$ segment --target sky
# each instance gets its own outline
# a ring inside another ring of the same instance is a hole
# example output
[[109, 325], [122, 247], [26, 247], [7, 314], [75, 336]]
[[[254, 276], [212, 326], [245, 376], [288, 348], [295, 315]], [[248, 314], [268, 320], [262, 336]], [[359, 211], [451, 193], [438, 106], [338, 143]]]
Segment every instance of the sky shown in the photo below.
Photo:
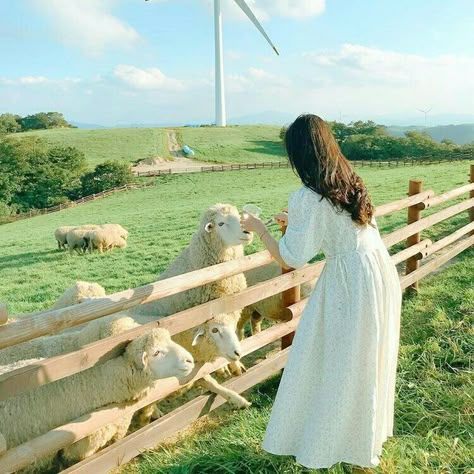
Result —
[[[425, 116], [420, 110], [428, 110], [427, 125], [474, 122], [474, 0], [246, 0], [281, 53], [276, 55], [265, 40], [232, 0], [222, 0], [223, 10], [225, 86], [228, 119], [257, 115], [270, 111], [280, 116], [294, 116], [306, 112], [315, 113], [326, 119], [348, 122], [359, 119], [372, 119], [381, 123], [424, 124]], [[22, 0], [1, 0], [0, 8], [0, 111], [26, 115], [42, 111], [60, 111], [68, 120], [105, 125], [141, 123], [208, 123], [214, 121], [214, 33], [212, 0]]]

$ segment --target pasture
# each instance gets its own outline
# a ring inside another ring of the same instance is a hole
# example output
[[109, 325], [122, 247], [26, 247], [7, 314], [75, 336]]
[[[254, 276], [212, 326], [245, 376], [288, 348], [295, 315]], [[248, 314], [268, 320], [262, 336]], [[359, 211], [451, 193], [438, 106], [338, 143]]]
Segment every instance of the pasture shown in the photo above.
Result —
[[31, 135], [35, 135], [45, 139], [55, 145], [75, 147], [84, 153], [91, 168], [107, 160], [115, 160], [129, 162], [151, 158], [158, 157], [169, 158], [166, 130], [161, 128], [97, 129], [91, 130], [62, 128], [22, 133], [14, 136], [21, 137]]
[[[68, 285], [79, 279], [99, 282], [110, 293], [153, 281], [188, 242], [197, 225], [200, 213], [214, 202], [229, 202], [238, 206], [251, 202], [263, 207], [265, 219], [286, 205], [288, 194], [298, 187], [298, 182], [289, 169], [171, 176], [159, 178], [155, 187], [134, 190], [53, 214], [38, 217], [2, 226], [0, 249], [0, 301], [8, 303], [11, 315], [49, 307]], [[422, 282], [420, 296], [405, 299], [404, 306], [397, 409], [397, 438], [388, 444], [380, 472], [467, 472], [470, 457], [468, 414], [470, 401], [468, 363], [469, 342], [472, 338], [469, 320], [474, 306], [472, 288], [466, 293], [466, 282], [473, 280], [471, 249], [441, 272]], [[255, 406], [248, 411], [223, 415], [221, 411], [196, 425], [191, 436], [182, 436], [178, 442], [149, 453], [125, 468], [124, 472], [202, 473], [221, 472], [303, 473], [308, 471], [297, 467], [290, 459], [269, 457], [258, 448], [278, 382], [276, 377], [259, 387], [250, 395]], [[466, 162], [433, 166], [419, 166], [395, 169], [359, 169], [377, 205], [404, 197], [410, 178], [423, 179], [425, 189], [433, 189], [438, 193], [463, 185], [468, 181]], [[52, 233], [60, 225], [118, 222], [130, 230], [129, 247], [102, 255], [97, 254], [80, 256], [57, 251]], [[423, 237], [441, 236], [451, 232], [447, 227], [467, 223], [467, 213], [463, 213], [424, 233]], [[381, 231], [386, 232], [406, 223], [406, 210], [378, 220]], [[246, 250], [249, 254], [262, 247], [256, 242]], [[341, 473], [343, 468], [337, 467], [331, 473]]]

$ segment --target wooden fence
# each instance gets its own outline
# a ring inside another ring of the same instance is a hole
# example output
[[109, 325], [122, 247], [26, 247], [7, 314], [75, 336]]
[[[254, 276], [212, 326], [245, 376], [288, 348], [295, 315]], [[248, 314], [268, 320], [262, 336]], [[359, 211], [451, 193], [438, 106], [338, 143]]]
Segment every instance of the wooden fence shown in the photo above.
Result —
[[[156, 170], [137, 172], [134, 173], [136, 177], [152, 177], [169, 175], [174, 174], [183, 174], [201, 172], [215, 172], [260, 169], [280, 169], [289, 167], [289, 161], [274, 161], [249, 164], [226, 164], [197, 167]], [[9, 216], [0, 220], [0, 225], [37, 216], [56, 212], [109, 196], [117, 192], [157, 185], [155, 181], [154, 182], [138, 183], [112, 188], [102, 192], [90, 195], [74, 201], [70, 201], [65, 203], [47, 208], [31, 210], [27, 212]], [[464, 161], [473, 157], [470, 155], [463, 155], [458, 157], [445, 159], [431, 158], [410, 159], [387, 161], [369, 161], [355, 160], [350, 162], [355, 166], [381, 168], [390, 167], [394, 168], [398, 167], [433, 164], [449, 163], [457, 161]]]
[[[227, 381], [222, 385], [239, 393], [251, 388], [282, 369], [287, 359], [291, 335], [296, 329], [307, 299], [299, 301], [298, 286], [304, 282], [313, 281], [320, 275], [325, 263], [321, 261], [296, 270], [290, 270], [273, 279], [249, 287], [238, 294], [222, 297], [108, 338], [89, 344], [76, 351], [44, 360], [0, 376], [0, 401], [47, 383], [67, 377], [119, 355], [127, 343], [157, 325], [175, 334], [199, 325], [220, 313], [234, 311], [273, 295], [283, 293], [288, 319], [242, 341], [243, 357], [277, 340], [282, 340], [282, 349], [240, 376]], [[389, 248], [405, 240], [407, 247], [391, 256], [396, 265], [407, 261], [406, 272], [400, 279], [401, 287], [415, 289], [418, 281], [474, 244], [474, 165], [471, 165], [470, 184], [439, 195], [430, 190], [423, 191], [421, 181], [410, 181], [408, 197], [377, 207], [375, 216], [382, 216], [404, 209], [408, 210], [408, 224], [383, 236], [384, 243]], [[267, 250], [255, 254], [111, 295], [105, 298], [87, 302], [71, 307], [24, 315], [0, 326], [0, 348], [7, 347], [130, 308], [269, 264], [272, 260]], [[144, 398], [124, 406], [104, 407], [10, 449], [0, 457], [0, 472], [11, 472], [22, 468], [87, 436], [103, 426], [171, 394], [184, 384], [200, 378], [229, 363], [226, 359], [220, 358], [214, 362], [196, 366], [191, 375], [184, 381], [173, 378], [161, 380]], [[155, 421], [65, 471], [77, 473], [98, 473], [107, 472], [139, 455], [144, 449], [152, 447], [191, 424], [195, 420], [226, 402], [221, 397], [205, 394], [190, 401]], [[449, 235], [436, 241], [421, 238], [421, 232], [449, 218], [466, 212], [466, 224]], [[457, 198], [461, 201], [423, 218], [422, 211]], [[0, 321], [5, 321], [5, 310], [1, 308]]]
[[[201, 172], [211, 172], [232, 171], [256, 169], [264, 169], [289, 168], [289, 162], [287, 161], [277, 161], [254, 163], [250, 164], [246, 163], [242, 164], [220, 164], [205, 166], [197, 166], [186, 168], [172, 168], [157, 170], [134, 172], [135, 176], [140, 177], [160, 176], [174, 174], [181, 174]], [[463, 161], [472, 159], [472, 155], [462, 155], [452, 158], [435, 158], [431, 157], [421, 158], [410, 158], [386, 161], [380, 161], [350, 160], [354, 166], [383, 168], [381, 167], [396, 167], [446, 163], [458, 161]]]

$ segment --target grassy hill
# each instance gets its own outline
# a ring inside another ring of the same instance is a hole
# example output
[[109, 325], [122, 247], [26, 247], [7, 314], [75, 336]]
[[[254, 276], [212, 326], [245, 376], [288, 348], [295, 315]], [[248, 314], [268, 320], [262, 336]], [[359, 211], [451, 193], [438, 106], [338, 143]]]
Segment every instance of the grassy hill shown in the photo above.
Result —
[[449, 125], [430, 127], [409, 126], [405, 127], [399, 126], [391, 126], [387, 127], [387, 133], [394, 136], [403, 137], [406, 131], [418, 131], [425, 132], [429, 135], [436, 141], [440, 142], [444, 139], [451, 139], [455, 144], [461, 145], [474, 142], [474, 124], [462, 124], [460, 125]]
[[165, 129], [155, 128], [140, 128], [118, 129], [97, 129], [93, 130], [81, 129], [55, 129], [30, 132], [14, 135], [19, 137], [33, 134], [41, 137], [55, 144], [75, 147], [85, 153], [87, 159], [92, 167], [106, 160], [115, 160], [131, 162], [138, 160], [156, 157], [168, 157], [167, 140]]

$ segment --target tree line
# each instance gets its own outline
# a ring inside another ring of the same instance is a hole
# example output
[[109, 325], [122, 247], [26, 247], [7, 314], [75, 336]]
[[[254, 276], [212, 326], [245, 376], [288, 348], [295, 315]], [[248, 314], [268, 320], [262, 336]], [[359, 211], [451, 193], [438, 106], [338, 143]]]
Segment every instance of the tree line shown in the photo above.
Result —
[[[350, 160], [373, 160], [384, 161], [402, 159], [433, 158], [455, 158], [461, 155], [474, 155], [474, 142], [463, 145], [458, 145], [447, 139], [438, 142], [432, 139], [427, 133], [415, 131], [406, 131], [404, 137], [395, 137], [388, 134], [385, 126], [379, 125], [372, 121], [356, 121], [349, 124], [334, 121], [329, 122], [333, 133], [344, 155]], [[283, 127], [279, 133], [282, 140], [287, 127]]]
[[73, 147], [51, 145], [44, 139], [34, 136], [27, 136], [20, 138], [9, 136], [0, 140], [0, 218], [13, 214], [30, 210], [50, 207], [132, 182], [134, 178], [129, 164], [116, 161], [107, 161], [98, 165], [93, 170], [89, 169], [84, 153]]
[[68, 123], [65, 119], [62, 113], [56, 112], [40, 112], [35, 114], [29, 115], [22, 117], [22, 116], [10, 113], [6, 113], [0, 114], [0, 135], [36, 130], [56, 128], [76, 128], [76, 127]]

